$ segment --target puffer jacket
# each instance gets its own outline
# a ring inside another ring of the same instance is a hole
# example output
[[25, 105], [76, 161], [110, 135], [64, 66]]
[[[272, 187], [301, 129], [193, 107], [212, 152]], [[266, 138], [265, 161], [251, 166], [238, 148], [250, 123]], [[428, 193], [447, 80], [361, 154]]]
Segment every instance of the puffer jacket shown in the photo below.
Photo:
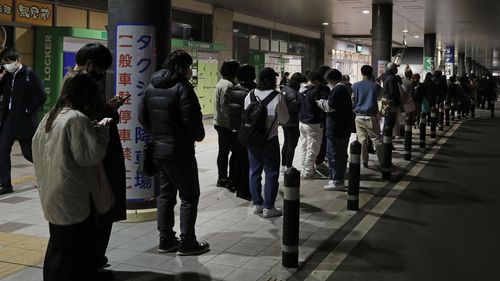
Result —
[[192, 155], [195, 153], [194, 142], [204, 140], [205, 134], [202, 119], [201, 107], [193, 87], [184, 76], [163, 69], [153, 74], [151, 81], [144, 93], [144, 98], [139, 108], [139, 121], [150, 134], [154, 143], [153, 148], [153, 157], [168, 160], [173, 160], [179, 157]]
[[248, 92], [256, 88], [256, 83], [252, 82], [253, 83], [240, 83], [235, 86], [230, 90], [229, 95], [229, 119], [230, 129], [234, 130], [238, 130], [242, 121], [242, 115], [244, 108], [244, 102]]

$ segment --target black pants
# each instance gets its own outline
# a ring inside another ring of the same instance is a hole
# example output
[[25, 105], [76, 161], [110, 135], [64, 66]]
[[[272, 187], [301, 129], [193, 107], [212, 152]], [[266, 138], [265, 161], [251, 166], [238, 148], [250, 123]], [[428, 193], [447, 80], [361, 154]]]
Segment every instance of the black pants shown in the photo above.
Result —
[[190, 244], [196, 242], [195, 229], [195, 224], [197, 216], [197, 208], [200, 194], [200, 190], [196, 157], [193, 155], [177, 159], [173, 161], [155, 160], [160, 170], [159, 176], [160, 180], [160, 193], [157, 200], [157, 207], [158, 211], [157, 216], [158, 229], [160, 232], [160, 237], [168, 240], [175, 239], [175, 233], [173, 229], [175, 223], [174, 208], [177, 202], [176, 199], [178, 191], [181, 202], [180, 211], [180, 238], [182, 244]]
[[11, 178], [11, 153], [13, 144], [17, 140], [19, 141], [22, 153], [25, 159], [31, 162], [33, 162], [32, 156], [31, 139], [21, 140], [16, 139], [10, 136], [10, 130], [11, 122], [7, 120], [2, 126], [0, 130], [0, 185], [7, 187], [12, 187]]
[[240, 143], [239, 146], [238, 159], [236, 160], [235, 169], [237, 175], [235, 179], [236, 195], [240, 197], [247, 198], [251, 196], [249, 186], [249, 162], [247, 150], [247, 147], [243, 146]]
[[[231, 130], [220, 126], [214, 126], [217, 131], [218, 135], [218, 140], [219, 148], [217, 160], [218, 172], [218, 179], [228, 179], [228, 161], [229, 163], [229, 179], [234, 181], [237, 173], [236, 172], [235, 167], [238, 156], [239, 144], [237, 134]], [[231, 151], [231, 156], [229, 159], [229, 154]]]
[[295, 152], [298, 142], [300, 135], [299, 127], [297, 126], [283, 126], [284, 134], [284, 143], [282, 149], [282, 166], [286, 166], [288, 168], [292, 167]]
[[326, 124], [324, 120], [323, 123], [323, 134], [322, 141], [319, 153], [318, 153], [316, 161], [316, 165], [320, 165], [320, 164], [324, 163], [326, 155], [327, 149], [326, 127]]
[[97, 272], [93, 258], [94, 256], [95, 230], [95, 220], [93, 214], [83, 222], [73, 225], [68, 225], [62, 226], [49, 223], [49, 228], [50, 236], [46, 252], [43, 271], [44, 281], [84, 281], [95, 280], [95, 275]]
[[94, 244], [95, 252], [94, 250], [95, 255], [94, 260], [95, 266], [99, 267], [98, 268], [103, 266], [106, 261], [107, 263], [105, 256], [106, 252], [109, 242], [111, 234], [113, 222], [103, 218], [103, 217], [98, 215], [96, 222], [96, 243]]

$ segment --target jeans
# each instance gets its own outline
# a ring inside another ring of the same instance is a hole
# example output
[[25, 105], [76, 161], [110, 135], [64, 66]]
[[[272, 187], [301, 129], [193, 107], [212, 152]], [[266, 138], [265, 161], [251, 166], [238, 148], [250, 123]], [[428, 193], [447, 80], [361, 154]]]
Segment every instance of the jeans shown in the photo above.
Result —
[[[12, 138], [9, 133], [10, 131], [11, 121], [6, 120], [0, 129], [0, 185], [7, 187], [12, 187], [11, 178], [11, 155], [12, 147], [16, 139]], [[27, 161], [33, 162], [32, 156], [31, 139], [26, 140], [18, 140], [20, 144], [22, 154]]]
[[199, 200], [200, 192], [197, 163], [194, 155], [180, 157], [174, 161], [167, 161], [159, 159], [155, 159], [160, 171], [159, 173], [160, 185], [160, 193], [157, 200], [157, 206], [158, 212], [157, 217], [158, 229], [160, 233], [160, 237], [169, 240], [175, 239], [175, 233], [173, 229], [175, 223], [174, 208], [177, 202], [176, 199], [178, 191], [181, 202], [180, 211], [180, 233], [181, 244], [192, 244], [196, 242], [195, 230], [195, 226], [197, 215], [197, 208]]
[[[218, 174], [219, 179], [228, 179], [228, 161], [229, 163], [229, 179], [234, 181], [236, 176], [236, 171], [235, 167], [238, 156], [237, 154], [239, 149], [238, 148], [239, 144], [237, 134], [230, 129], [223, 127], [215, 125], [215, 128], [218, 134], [218, 139], [219, 149], [217, 158]], [[231, 156], [229, 159], [229, 154], [231, 151]]]
[[347, 168], [348, 152], [347, 152], [349, 141], [349, 137], [345, 138], [333, 138], [327, 137], [327, 155], [329, 162], [330, 175], [330, 179], [334, 181], [335, 184], [344, 184], [345, 177], [345, 173]]
[[323, 123], [315, 124], [308, 124], [300, 123], [299, 126], [300, 132], [302, 159], [302, 167], [304, 175], [312, 175], [315, 171], [315, 165], [318, 154], [320, 150], [323, 136]]
[[300, 135], [299, 127], [297, 126], [283, 126], [284, 134], [284, 142], [282, 150], [282, 166], [287, 166], [285, 167], [289, 168], [293, 166], [293, 161], [296, 147], [297, 147], [298, 142]]
[[[274, 207], [278, 191], [279, 182], [278, 181], [279, 176], [280, 156], [278, 136], [268, 140], [263, 147], [248, 147], [248, 153], [250, 165], [250, 171], [249, 175], [250, 179], [250, 190], [252, 197], [253, 205], [263, 205], [264, 208], [269, 209]], [[265, 176], [264, 199], [262, 196], [262, 171], [265, 171]]]

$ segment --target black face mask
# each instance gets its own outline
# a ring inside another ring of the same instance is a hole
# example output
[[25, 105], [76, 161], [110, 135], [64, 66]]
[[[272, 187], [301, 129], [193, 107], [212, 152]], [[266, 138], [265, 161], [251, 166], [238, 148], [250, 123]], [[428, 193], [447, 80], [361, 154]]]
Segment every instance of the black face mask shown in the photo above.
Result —
[[98, 73], [97, 71], [93, 70], [87, 73], [97, 82], [101, 81], [104, 78], [105, 74], [103, 73]]

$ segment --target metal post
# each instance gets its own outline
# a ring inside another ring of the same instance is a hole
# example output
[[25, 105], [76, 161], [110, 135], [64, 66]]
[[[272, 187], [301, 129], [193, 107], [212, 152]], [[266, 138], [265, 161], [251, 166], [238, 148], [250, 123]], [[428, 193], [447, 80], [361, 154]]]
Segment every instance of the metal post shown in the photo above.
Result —
[[425, 148], [426, 146], [426, 131], [427, 115], [424, 113], [421, 114], [420, 123], [420, 128], [419, 143], [419, 147], [421, 148]]
[[405, 127], [405, 131], [404, 138], [405, 136], [404, 149], [404, 160], [406, 160], [410, 161], [411, 160], [412, 144], [412, 118], [408, 118], [406, 121]]
[[385, 126], [383, 132], [383, 148], [382, 169], [382, 178], [387, 180], [391, 180], [392, 162], [392, 130], [389, 126]]
[[450, 126], [450, 107], [448, 103], [449, 102], [445, 102], [444, 106], [445, 114], [445, 126]]
[[439, 122], [439, 131], [444, 131], [444, 110], [443, 105], [441, 102], [439, 105], [438, 124]]
[[361, 147], [361, 143], [355, 140], [350, 144], [350, 155], [349, 168], [348, 185], [348, 189], [347, 210], [359, 210], [359, 199], [360, 177]]
[[293, 167], [284, 172], [284, 184], [285, 188], [284, 192], [283, 219], [282, 255], [282, 266], [288, 268], [298, 268], [298, 255], [299, 233], [300, 202], [300, 172]]
[[436, 133], [437, 121], [438, 117], [437, 114], [436, 109], [437, 108], [433, 107], [431, 109], [431, 114], [430, 116], [431, 120], [431, 125], [430, 132], [431, 130], [430, 137], [431, 138], [436, 138]]

